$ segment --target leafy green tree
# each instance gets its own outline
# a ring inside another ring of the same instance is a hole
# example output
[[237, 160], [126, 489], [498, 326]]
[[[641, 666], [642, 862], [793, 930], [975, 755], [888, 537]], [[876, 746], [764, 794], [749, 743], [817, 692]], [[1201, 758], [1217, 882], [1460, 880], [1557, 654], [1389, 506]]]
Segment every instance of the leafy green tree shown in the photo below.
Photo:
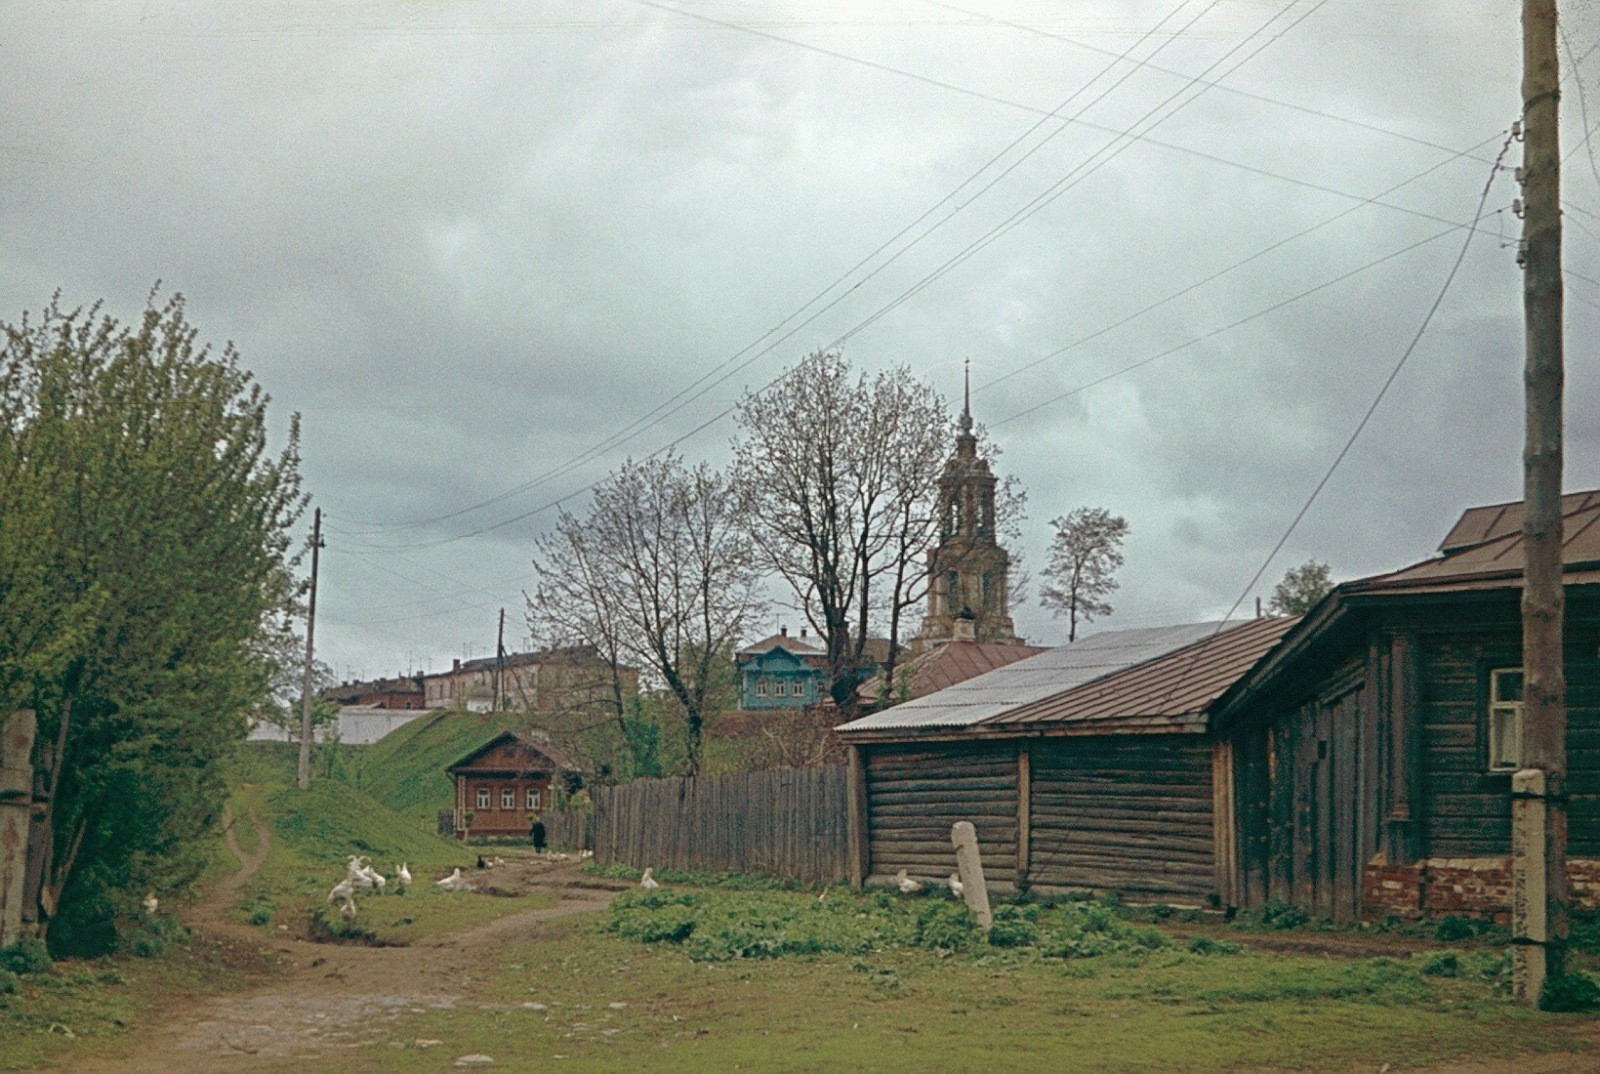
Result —
[[1329, 565], [1312, 560], [1290, 569], [1276, 586], [1268, 604], [1268, 611], [1275, 616], [1296, 616], [1306, 614], [1334, 588]]
[[141, 318], [126, 326], [95, 307], [64, 311], [55, 299], [40, 314], [0, 328], [0, 709], [33, 708], [40, 731], [34, 756], [42, 813], [29, 846], [24, 918], [63, 953], [101, 950], [114, 939], [113, 921], [145, 888], [171, 889], [193, 881], [204, 861], [204, 834], [216, 825], [227, 793], [220, 767], [268, 696], [299, 588], [292, 571], [290, 529], [301, 512], [297, 419], [280, 454], [267, 450], [266, 397], [229, 346], [218, 352], [198, 342], [179, 295], [158, 305], [154, 295]]

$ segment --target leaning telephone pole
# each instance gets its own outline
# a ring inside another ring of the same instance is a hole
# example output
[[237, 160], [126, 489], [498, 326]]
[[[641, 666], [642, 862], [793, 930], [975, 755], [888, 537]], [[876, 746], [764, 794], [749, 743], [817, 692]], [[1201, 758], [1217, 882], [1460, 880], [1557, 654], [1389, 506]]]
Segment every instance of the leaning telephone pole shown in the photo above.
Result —
[[315, 621], [319, 555], [323, 542], [320, 536], [321, 511], [318, 507], [314, 513], [314, 526], [311, 544], [312, 556], [303, 680], [301, 727], [297, 776], [297, 787], [303, 790], [308, 788], [310, 776], [310, 751], [312, 738], [314, 625]]
[[1568, 926], [1568, 880], [1566, 870], [1566, 710], [1562, 644], [1564, 623], [1562, 481], [1563, 455], [1563, 294], [1560, 215], [1559, 86], [1556, 0], [1524, 0], [1522, 19], [1524, 52], [1523, 97], [1524, 166], [1521, 173], [1525, 206], [1522, 250], [1524, 271], [1526, 439], [1524, 453], [1524, 541], [1526, 564], [1522, 602], [1524, 690], [1521, 769], [1513, 778], [1514, 990], [1521, 1001], [1537, 1006], [1546, 979], [1564, 974]]

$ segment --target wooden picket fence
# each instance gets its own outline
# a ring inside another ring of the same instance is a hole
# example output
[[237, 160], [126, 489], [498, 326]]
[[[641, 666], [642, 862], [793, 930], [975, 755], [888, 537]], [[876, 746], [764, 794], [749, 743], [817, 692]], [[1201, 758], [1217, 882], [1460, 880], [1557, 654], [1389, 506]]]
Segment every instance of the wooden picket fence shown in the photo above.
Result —
[[646, 779], [595, 790], [594, 860], [602, 864], [621, 862], [640, 867], [714, 873], [727, 872], [757, 873], [809, 884], [839, 883], [848, 877], [847, 772], [843, 765], [801, 768], [780, 768], [709, 777]]
[[553, 808], [545, 811], [541, 818], [546, 826], [546, 845], [552, 849], [567, 850], [594, 850], [595, 813], [588, 809], [575, 809]]

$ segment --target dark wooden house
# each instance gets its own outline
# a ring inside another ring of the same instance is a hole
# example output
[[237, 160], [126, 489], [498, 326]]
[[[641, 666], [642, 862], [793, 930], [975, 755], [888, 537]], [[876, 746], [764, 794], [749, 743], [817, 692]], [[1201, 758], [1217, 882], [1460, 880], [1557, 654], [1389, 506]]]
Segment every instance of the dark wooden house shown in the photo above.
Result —
[[1221, 902], [1221, 883], [1234, 874], [1228, 828], [1213, 819], [1231, 816], [1228, 752], [1209, 731], [1207, 707], [1287, 631], [1293, 620], [1273, 619], [1102, 633], [1012, 664], [840, 727], [850, 752], [853, 879], [860, 883], [885, 883], [899, 872], [940, 881], [954, 870], [950, 825], [963, 820], [975, 823], [987, 881], [996, 888], [1115, 891], [1139, 898], [1197, 905]]
[[550, 790], [562, 772], [576, 768], [557, 748], [540, 736], [513, 731], [504, 731], [446, 768], [455, 785], [455, 832], [458, 838], [477, 836], [527, 836], [532, 825], [550, 804]]
[[[1399, 571], [1340, 585], [1219, 701], [1214, 723], [1232, 744], [1237, 825], [1234, 897], [1245, 906], [1277, 899], [1343, 921], [1390, 914], [1503, 913], [1509, 908], [1510, 779], [1520, 763], [1522, 508], [1516, 503], [1468, 510], [1445, 539], [1438, 557]], [[1567, 623], [1569, 867], [1577, 900], [1593, 904], [1600, 879], [1600, 493], [1589, 492], [1564, 498]]]

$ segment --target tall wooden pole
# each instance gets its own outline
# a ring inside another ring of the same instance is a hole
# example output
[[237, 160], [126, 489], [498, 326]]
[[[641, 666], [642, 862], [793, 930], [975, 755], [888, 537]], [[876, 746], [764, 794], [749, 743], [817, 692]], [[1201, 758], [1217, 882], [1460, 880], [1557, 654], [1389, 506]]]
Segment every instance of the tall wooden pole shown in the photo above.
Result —
[[1519, 929], [1516, 994], [1529, 1004], [1538, 1004], [1545, 976], [1563, 975], [1568, 932], [1568, 881], [1566, 871], [1566, 719], [1563, 657], [1564, 595], [1562, 580], [1563, 356], [1563, 294], [1560, 215], [1559, 76], [1556, 0], [1523, 0], [1524, 263], [1526, 441], [1524, 450], [1526, 574], [1522, 600], [1524, 688], [1524, 716], [1521, 763], [1513, 805], [1514, 819], [1522, 810], [1514, 900], [1519, 912], [1532, 911], [1535, 929]]
[[504, 684], [504, 659], [505, 655], [504, 640], [505, 609], [501, 607], [499, 614], [493, 696], [493, 709], [497, 712], [501, 710], [504, 704], [505, 689]]
[[320, 534], [321, 512], [318, 507], [314, 513], [314, 529], [311, 543], [312, 557], [304, 665], [300, 739], [297, 778], [297, 787], [303, 790], [309, 788], [310, 772], [310, 754], [312, 737], [314, 628], [316, 610], [319, 552], [323, 544]]

